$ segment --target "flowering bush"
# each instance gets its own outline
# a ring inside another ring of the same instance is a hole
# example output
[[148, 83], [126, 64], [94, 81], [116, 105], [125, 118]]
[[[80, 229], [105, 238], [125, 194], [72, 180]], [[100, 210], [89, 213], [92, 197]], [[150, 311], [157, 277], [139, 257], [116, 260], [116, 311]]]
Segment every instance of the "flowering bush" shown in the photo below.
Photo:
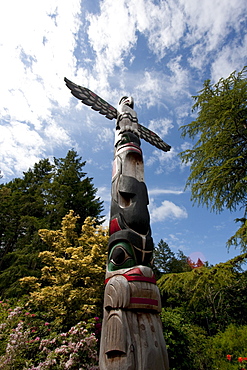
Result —
[[98, 318], [92, 319], [89, 323], [81, 322], [71, 328], [66, 332], [58, 333], [52, 322], [48, 322], [42, 313], [32, 313], [26, 310], [25, 307], [18, 306], [12, 309], [7, 305], [1, 307], [2, 318], [5, 310], [6, 318], [0, 325], [0, 338], [6, 346], [2, 350], [2, 356], [0, 356], [0, 370], [10, 370], [14, 369], [33, 370], [45, 370], [50, 369], [54, 370], [75, 369], [79, 369], [94, 370], [98, 369], [97, 344], [98, 340], [95, 335], [94, 330], [98, 322]]
[[247, 362], [245, 361], [246, 357], [239, 357], [244, 356], [247, 352], [247, 326], [239, 326], [231, 324], [227, 328], [224, 332], [218, 332], [215, 336], [208, 339], [208, 357], [210, 365], [210, 370], [234, 370], [247, 369]]
[[[231, 365], [235, 365], [235, 368], [237, 368], [241, 370], [247, 370], [245, 369], [247, 368], [243, 367], [245, 362], [246, 365], [247, 363], [247, 357], [239, 357], [237, 358], [233, 356], [228, 354], [229, 355], [226, 355], [227, 360], [233, 364]], [[239, 365], [237, 366], [236, 364], [238, 361]]]

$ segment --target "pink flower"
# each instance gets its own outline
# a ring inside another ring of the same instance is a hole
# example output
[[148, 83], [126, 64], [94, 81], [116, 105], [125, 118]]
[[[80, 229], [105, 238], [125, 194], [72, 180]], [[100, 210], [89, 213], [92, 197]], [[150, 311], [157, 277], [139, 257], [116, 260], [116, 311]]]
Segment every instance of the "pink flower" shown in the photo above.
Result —
[[31, 313], [27, 312], [26, 311], [25, 315], [29, 315]]
[[46, 321], [44, 325], [47, 326], [50, 324], [47, 322]]

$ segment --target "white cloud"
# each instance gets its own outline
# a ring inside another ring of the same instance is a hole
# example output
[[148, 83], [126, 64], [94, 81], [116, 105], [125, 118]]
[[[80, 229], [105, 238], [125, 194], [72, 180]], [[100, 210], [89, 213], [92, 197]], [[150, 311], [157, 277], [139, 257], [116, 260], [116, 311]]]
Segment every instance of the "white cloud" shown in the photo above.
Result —
[[73, 146], [73, 143], [68, 133], [63, 127], [59, 126], [59, 124], [53, 120], [50, 120], [44, 130], [44, 133], [45, 135], [49, 140], [53, 147], [57, 147], [63, 145], [65, 142], [67, 146]]
[[98, 135], [98, 139], [102, 142], [113, 143], [114, 135], [114, 130], [111, 128], [103, 127], [100, 131], [100, 133]]
[[8, 1], [0, 4], [0, 49], [1, 53], [0, 66], [2, 72], [0, 88], [1, 100], [0, 112], [2, 124], [7, 126], [1, 128], [1, 145], [0, 149], [1, 167], [5, 174], [12, 174], [16, 171], [25, 170], [44, 155], [47, 147], [71, 143], [69, 135], [58, 123], [53, 122], [51, 118], [55, 108], [60, 110], [68, 104], [70, 96], [66, 91], [63, 80], [64, 75], [74, 75], [76, 62], [74, 55], [74, 50], [76, 43], [75, 35], [79, 28], [78, 15], [80, 11], [80, 0], [73, 0], [68, 3], [57, 0], [37, 2], [31, 0], [17, 1]]
[[216, 58], [211, 68], [212, 81], [217, 82], [221, 77], [226, 78], [235, 70], [240, 71], [246, 65], [247, 53], [247, 35], [240, 41], [242, 45], [231, 43], [223, 47], [221, 51], [218, 53]]
[[182, 143], [181, 146], [181, 150], [184, 151], [188, 150], [193, 148], [193, 147], [192, 143], [188, 142], [186, 142], [186, 141]]
[[162, 99], [164, 95], [164, 91], [169, 91], [170, 85], [169, 80], [165, 79], [164, 75], [155, 71], [145, 71], [143, 75], [136, 78], [135, 94], [137, 103], [139, 106], [144, 104], [149, 108], [160, 104], [164, 104], [163, 99]]
[[106, 78], [108, 74], [112, 74], [115, 67], [124, 68], [123, 58], [129, 56], [131, 48], [135, 45], [137, 38], [135, 32], [136, 32], [135, 25], [135, 19], [131, 15], [131, 6], [130, 2], [123, 0], [114, 1], [108, 0], [101, 1], [100, 7], [101, 13], [98, 15], [89, 14], [87, 18], [89, 22], [88, 33], [89, 41], [96, 54], [96, 61], [94, 69], [97, 74], [99, 75], [101, 83], [105, 83], [104, 75]]
[[181, 161], [179, 160], [177, 150], [172, 147], [170, 151], [169, 152], [165, 152], [155, 149], [152, 154], [146, 161], [146, 166], [154, 166], [155, 164], [155, 172], [156, 174], [160, 174], [164, 172], [169, 172], [173, 171], [176, 167], [180, 165]]
[[0, 155], [1, 171], [4, 176], [8, 176], [12, 175], [16, 172], [19, 173], [26, 170], [39, 159], [42, 154], [44, 150], [44, 143], [40, 135], [34, 130], [26, 124], [17, 121], [13, 121], [10, 125], [0, 126]]
[[151, 120], [148, 126], [149, 129], [157, 134], [162, 138], [168, 134], [169, 129], [172, 129], [173, 127], [172, 121], [169, 119], [165, 118], [163, 119], [157, 119]]
[[181, 66], [181, 55], [180, 55], [175, 58], [171, 60], [168, 64], [169, 69], [171, 70], [172, 74], [170, 81], [171, 86], [169, 90], [169, 93], [175, 98], [180, 95], [190, 97], [188, 89], [189, 85], [189, 77], [188, 72], [185, 68]]
[[183, 10], [179, 2], [175, 2], [171, 0], [162, 1], [157, 5], [151, 1], [147, 1], [146, 9], [147, 15], [149, 21], [146, 28], [145, 33], [147, 34], [149, 47], [158, 57], [162, 59], [165, 55], [166, 49], [171, 48], [177, 48], [179, 45], [179, 41], [183, 34], [185, 30], [185, 26]]
[[151, 222], [153, 223], [157, 222], [161, 222], [165, 220], [166, 219], [176, 219], [187, 218], [188, 216], [187, 211], [183, 208], [176, 205], [172, 202], [167, 200], [164, 200], [161, 205], [162, 206], [156, 207], [151, 201], [150, 214]]
[[111, 190], [105, 186], [101, 186], [103, 187], [98, 187], [97, 192], [97, 196], [101, 198], [104, 202], [110, 203], [111, 199]]
[[[49, 137], [55, 137], [54, 145], [68, 145], [71, 141], [70, 137], [71, 131], [62, 125], [66, 120], [53, 122], [55, 110], [60, 110], [63, 115], [68, 113], [70, 98], [63, 81], [64, 75], [89, 87], [105, 99], [111, 98], [114, 105], [118, 99], [120, 91], [130, 90], [139, 106], [168, 108], [169, 104], [177, 107], [178, 125], [188, 114], [188, 106], [186, 102], [180, 105], [180, 97], [188, 97], [191, 80], [188, 70], [188, 62], [198, 70], [213, 61], [211, 71], [213, 79], [217, 79], [220, 74], [228, 75], [233, 69], [239, 68], [246, 58], [247, 37], [243, 38], [241, 48], [235, 43], [241, 40], [241, 32], [246, 15], [244, 0], [229, 1], [203, 0], [199, 3], [192, 0], [162, 0], [158, 2], [151, 0], [121, 0], [115, 1], [103, 0], [98, 3], [100, 11], [96, 14], [88, 13], [87, 18], [82, 11], [84, 3], [79, 0], [72, 0], [68, 2], [58, 0], [37, 2], [30, 0], [11, 0], [0, 5], [0, 46], [1, 56], [0, 65], [2, 73], [0, 89], [1, 101], [0, 114], [11, 133], [12, 140], [6, 132], [0, 150], [0, 156], [10, 174], [14, 169], [23, 165], [14, 154], [15, 150], [13, 129], [17, 130], [16, 122], [28, 124], [27, 144], [22, 141], [22, 149], [26, 154], [30, 149], [28, 138], [36, 132], [36, 146], [34, 158], [41, 156], [53, 145]], [[148, 160], [148, 164], [158, 164], [155, 172], [160, 173], [166, 168], [171, 169], [178, 164], [174, 149], [169, 154], [161, 155], [155, 152]], [[150, 126], [161, 136], [165, 136], [168, 129], [172, 128], [171, 119], [151, 121]], [[129, 69], [138, 56], [142, 57], [139, 34], [141, 34], [144, 47], [149, 46], [148, 54], [144, 58], [145, 63], [130, 73]], [[89, 112], [84, 119], [86, 131], [95, 132]], [[111, 130], [107, 126], [101, 127], [104, 131], [103, 140], [111, 140]], [[234, 40], [230, 43], [226, 40], [233, 29], [235, 33]], [[165, 57], [167, 52], [173, 54], [168, 63]], [[83, 52], [85, 44], [90, 53]], [[150, 57], [153, 64], [147, 63]], [[7, 163], [12, 163], [10, 168]]]
[[173, 194], [178, 195], [183, 193], [183, 191], [181, 190], [171, 189], [167, 189], [153, 188], [155, 189], [151, 189], [148, 191], [149, 195], [156, 195], [169, 194]]
[[[233, 2], [230, 0], [226, 0], [223, 2], [220, 0], [202, 0], [199, 4], [193, 0], [182, 0], [186, 17], [188, 32], [185, 37], [185, 44], [192, 46], [190, 62], [192, 66], [201, 70], [210, 59], [214, 57], [224, 46], [227, 37], [233, 29], [238, 33], [242, 23], [246, 17], [246, 4], [245, 0], [237, 0]], [[241, 38], [240, 33], [237, 37]]]
[[[2, 21], [0, 22], [1, 32], [1, 70], [7, 72], [2, 74], [1, 88], [5, 93], [5, 105], [2, 105], [11, 116], [16, 110], [16, 106], [18, 103], [18, 96], [13, 96], [13, 92], [23, 94], [27, 107], [31, 108], [38, 117], [44, 118], [51, 106], [50, 100], [56, 101], [60, 104], [65, 104], [69, 101], [67, 95], [62, 88], [64, 87], [63, 80], [64, 74], [69, 74], [74, 73], [75, 63], [76, 62], [73, 54], [76, 42], [74, 34], [78, 31], [78, 13], [80, 10], [80, 0], [74, 0], [69, 3], [61, 2], [57, 0], [52, 2], [46, 0], [38, 3], [28, 0], [21, 2], [15, 1], [11, 1], [2, 5], [1, 13]], [[10, 20], [14, 27], [12, 32], [9, 28]], [[15, 8], [13, 12], [13, 2]]]
[[[219, 0], [202, 0], [199, 4], [193, 0], [180, 0], [175, 2], [171, 0], [161, 1], [157, 4], [150, 0], [138, 0], [134, 2], [130, 0], [120, 0], [116, 2], [109, 0], [103, 0], [100, 4], [100, 15], [88, 14], [89, 25], [88, 32], [90, 43], [96, 54], [96, 64], [95, 71], [105, 83], [103, 76], [112, 74], [115, 67], [125, 69], [125, 60], [133, 60], [132, 52], [137, 43], [137, 33], [145, 34], [150, 51], [162, 60], [168, 50], [177, 50], [186, 47], [192, 47], [190, 62], [195, 67], [200, 69], [203, 63], [207, 63], [208, 53], [221, 48], [227, 36], [233, 28], [238, 32], [241, 26], [237, 26], [245, 19], [245, 9], [246, 5], [244, 0], [238, 0], [234, 2], [227, 0], [223, 2]], [[184, 78], [184, 68], [177, 72], [177, 79]]]

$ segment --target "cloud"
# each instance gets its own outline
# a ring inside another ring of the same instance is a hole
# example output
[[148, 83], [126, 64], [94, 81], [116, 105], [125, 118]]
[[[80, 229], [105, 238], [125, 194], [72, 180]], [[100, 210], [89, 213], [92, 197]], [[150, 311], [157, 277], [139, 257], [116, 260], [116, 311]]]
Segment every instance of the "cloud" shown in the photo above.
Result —
[[173, 128], [173, 125], [171, 120], [166, 118], [162, 119], [157, 119], [151, 120], [148, 126], [148, 128], [156, 133], [162, 138], [167, 135], [169, 130]]
[[105, 186], [101, 186], [103, 187], [98, 187], [97, 192], [97, 196], [101, 198], [104, 202], [110, 203], [111, 199], [111, 190]]
[[[152, 120], [150, 125], [161, 136], [165, 136], [168, 130], [172, 128], [172, 119], [177, 114], [176, 120], [179, 125], [186, 119], [189, 113], [189, 105], [182, 98], [189, 99], [191, 86], [193, 88], [202, 70], [211, 65], [211, 76], [216, 80], [221, 73], [225, 76], [245, 62], [247, 38], [243, 37], [246, 5], [244, 0], [229, 1], [202, 0], [199, 4], [193, 0], [162, 0], [158, 2], [153, 0], [120, 0], [116, 1], [104, 0], [98, 2], [97, 14], [90, 11], [96, 8], [89, 6], [89, 10], [85, 15], [85, 4], [79, 0], [72, 0], [68, 2], [56, 0], [51, 1], [47, 0], [37, 3], [31, 0], [23, 0], [23, 2], [11, 1], [0, 5], [0, 44], [1, 56], [0, 65], [2, 73], [0, 89], [1, 99], [0, 113], [2, 118], [1, 124], [6, 125], [0, 151], [0, 157], [4, 165], [5, 173], [13, 173], [16, 168], [22, 168], [25, 162], [45, 155], [52, 145], [65, 147], [72, 142], [71, 138], [76, 129], [76, 124], [64, 117], [70, 114], [73, 107], [73, 117], [77, 117], [83, 110], [79, 111], [71, 96], [64, 86], [63, 77], [67, 77], [90, 88], [112, 104], [116, 103], [122, 92], [134, 94], [137, 105], [143, 108], [157, 107], [167, 111], [166, 119]], [[158, 164], [156, 173], [174, 169], [178, 164], [174, 149], [165, 157], [154, 152], [148, 160], [149, 165]], [[97, 134], [94, 127], [94, 121], [89, 112], [84, 115], [84, 131]], [[27, 143], [22, 141], [21, 156], [15, 155], [18, 140], [13, 130], [19, 132], [26, 133]], [[100, 151], [111, 136], [111, 129], [104, 122], [102, 129], [104, 133], [102, 145], [97, 147]], [[30, 137], [35, 137], [33, 147], [28, 141]], [[136, 63], [135, 68], [130, 72], [131, 67]], [[33, 154], [29, 156], [30, 149]]]
[[19, 173], [25, 170], [39, 159], [44, 150], [44, 144], [41, 136], [32, 128], [27, 124], [16, 121], [12, 121], [12, 123], [4, 126], [0, 126], [0, 155], [1, 171], [4, 176], [9, 176], [14, 175], [15, 171]]
[[246, 20], [246, 4], [244, 0], [237, 0], [234, 2], [227, 0], [223, 2], [218, 0], [216, 1], [201, 0], [199, 7], [198, 3], [193, 0], [182, 0], [183, 3], [188, 31], [185, 37], [184, 44], [192, 47], [191, 52], [191, 58], [189, 58], [190, 65], [200, 70], [213, 58], [217, 57], [217, 53], [223, 48], [229, 34], [235, 29], [235, 38], [241, 38], [241, 28]]
[[[116, 2], [105, 0], [100, 2], [100, 14], [89, 14], [87, 18], [89, 23], [88, 34], [90, 43], [96, 54], [96, 63], [95, 70], [101, 77], [103, 82], [103, 76], [112, 74], [115, 68], [124, 69], [127, 59], [130, 63], [133, 59], [132, 51], [136, 48], [139, 33], [145, 36], [150, 51], [160, 59], [164, 58], [167, 52], [180, 50], [191, 47], [190, 65], [194, 67], [200, 69], [203, 63], [207, 63], [208, 54], [222, 47], [227, 36], [234, 28], [240, 34], [241, 25], [246, 17], [245, 9], [246, 5], [244, 0], [237, 0], [233, 2], [229, 0], [224, 1], [202, 0], [199, 4], [193, 0], [180, 0], [175, 2], [171, 0], [161, 1], [158, 4], [150, 0], [138, 0], [134, 2], [130, 0], [120, 0]], [[185, 70], [181, 69], [180, 78]]]
[[161, 205], [161, 206], [157, 207], [153, 204], [150, 208], [150, 215], [151, 221], [152, 223], [165, 221], [163, 220], [167, 219], [176, 219], [187, 218], [188, 216], [187, 211], [183, 208], [176, 205], [172, 202], [167, 200], [164, 200]]
[[155, 172], [156, 174], [160, 174], [164, 172], [169, 172], [173, 171], [176, 167], [180, 166], [181, 162], [177, 155], [178, 154], [176, 150], [172, 147], [170, 151], [169, 152], [165, 152], [155, 149], [152, 153], [152, 154], [146, 161], [146, 166], [151, 166], [155, 165]]
[[235, 42], [231, 42], [230, 44], [223, 47], [221, 51], [217, 55], [217, 56], [212, 64], [211, 70], [212, 80], [213, 82], [217, 82], [221, 77], [226, 78], [235, 70], [240, 71], [246, 65], [247, 47], [247, 35], [242, 39], [240, 44]]
[[181, 190], [166, 189], [154, 188], [155, 189], [151, 189], [148, 191], [149, 195], [156, 195], [169, 194], [173, 194], [178, 195], [183, 193], [183, 191]]
[[146, 14], [148, 21], [146, 24], [145, 34], [147, 35], [149, 48], [154, 53], [161, 59], [164, 57], [168, 48], [176, 49], [179, 45], [179, 41], [183, 35], [186, 25], [184, 21], [184, 15], [183, 9], [180, 3], [170, 0], [166, 1], [163, 1], [158, 4], [155, 4], [151, 1], [147, 1], [146, 8]]
[[105, 0], [100, 3], [100, 15], [88, 14], [87, 19], [89, 23], [88, 32], [89, 41], [96, 55], [96, 60], [94, 70], [100, 78], [101, 83], [105, 83], [107, 79], [107, 76], [112, 74], [115, 67], [122, 68], [124, 67], [124, 58], [129, 57], [131, 49], [135, 44], [137, 40], [135, 24], [135, 19], [131, 15], [131, 5], [129, 1], [121, 0], [115, 1]]
[[26, 169], [43, 156], [49, 146], [68, 145], [71, 141], [68, 132], [52, 119], [55, 109], [61, 110], [69, 103], [69, 94], [64, 93], [65, 89], [63, 81], [64, 74], [73, 75], [75, 70], [76, 60], [74, 56], [74, 49], [76, 45], [75, 35], [79, 28], [78, 15], [80, 11], [80, 0], [73, 0], [68, 3], [55, 0], [51, 2], [47, 0], [38, 3], [30, 0], [24, 0], [23, 2], [13, 1], [0, 5], [0, 47], [1, 55], [0, 66], [2, 71], [0, 88], [1, 100], [0, 114], [1, 118], [1, 144], [0, 151], [1, 167], [5, 175]]
[[111, 128], [109, 128], [103, 127], [100, 131], [99, 135], [98, 133], [98, 138], [101, 142], [112, 143], [113, 143], [114, 134], [114, 130]]
[[46, 137], [46, 143], [48, 138], [48, 140], [53, 147], [58, 147], [64, 145], [65, 142], [67, 144], [66, 145], [70, 147], [74, 146], [72, 141], [68, 133], [63, 127], [59, 126], [58, 122], [56, 122], [52, 119], [47, 122], [48, 123], [44, 129], [44, 133]]

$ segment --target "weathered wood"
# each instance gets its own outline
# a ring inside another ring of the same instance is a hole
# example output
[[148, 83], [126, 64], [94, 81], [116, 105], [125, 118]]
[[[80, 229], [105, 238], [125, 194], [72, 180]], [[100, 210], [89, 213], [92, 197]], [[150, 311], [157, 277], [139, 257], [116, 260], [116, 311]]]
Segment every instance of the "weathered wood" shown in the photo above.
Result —
[[159, 314], [161, 310], [161, 300], [152, 269], [153, 247], [148, 209], [148, 195], [144, 180], [144, 169], [142, 153], [136, 128], [137, 118], [135, 113], [131, 107], [123, 105], [119, 109], [121, 118], [117, 123], [115, 142], [115, 155], [113, 167], [112, 186], [112, 196], [110, 230], [110, 236], [104, 300], [104, 314], [100, 350], [99, 370], [169, 370], [168, 358]]
[[106, 273], [106, 283], [104, 299], [104, 315], [103, 319], [99, 361], [100, 370], [169, 370], [168, 358], [159, 314], [161, 310], [161, 300], [152, 269], [153, 251], [153, 241], [151, 236], [150, 221], [148, 209], [148, 195], [144, 179], [144, 167], [142, 153], [140, 146], [140, 137], [163, 151], [169, 151], [171, 147], [150, 130], [139, 124], [136, 113], [133, 109], [134, 103], [132, 97], [122, 97], [117, 110], [87, 88], [77, 85], [65, 78], [66, 83], [73, 95], [109, 119], [116, 118], [115, 151], [115, 156], [113, 165], [111, 215], [109, 231], [110, 235], [108, 250], [108, 259]]

